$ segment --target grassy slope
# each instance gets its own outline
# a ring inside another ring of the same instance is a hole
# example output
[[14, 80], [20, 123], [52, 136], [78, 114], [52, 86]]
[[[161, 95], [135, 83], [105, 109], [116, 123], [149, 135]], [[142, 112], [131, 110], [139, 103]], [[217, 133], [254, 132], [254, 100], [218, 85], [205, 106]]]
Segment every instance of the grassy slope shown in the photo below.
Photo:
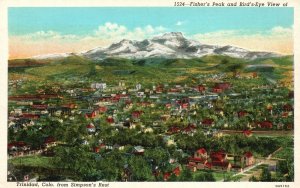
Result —
[[8, 160], [8, 162], [13, 164], [15, 166], [23, 166], [38, 167], [42, 167], [49, 168], [53, 167], [52, 162], [51, 163], [52, 158], [51, 157], [35, 156], [25, 156], [23, 157], [19, 157], [11, 159]]
[[[228, 57], [229, 56], [205, 56], [201, 58], [187, 59], [164, 59], [158, 58], [135, 60], [131, 60], [119, 58], [110, 58], [95, 62], [83, 58], [78, 56], [72, 56], [63, 59], [51, 61], [35, 67], [30, 66], [26, 67], [12, 68], [9, 69], [9, 79], [12, 79], [20, 77], [26, 77], [34, 79], [62, 81], [71, 78], [80, 80], [84, 78], [90, 81], [105, 81], [109, 83], [116, 83], [121, 79], [128, 81], [133, 84], [140, 82], [147, 84], [162, 82], [185, 82], [202, 73], [235, 72], [233, 71], [245, 72], [249, 72], [246, 67], [247, 65], [264, 64], [272, 65], [274, 68], [267, 70], [258, 68], [250, 71], [256, 71], [273, 78], [280, 78], [288, 76], [293, 69], [293, 57], [289, 56], [277, 58], [262, 59], [251, 61], [246, 61], [241, 59]], [[9, 61], [14, 65], [16, 64], [17, 60], [15, 61]]]

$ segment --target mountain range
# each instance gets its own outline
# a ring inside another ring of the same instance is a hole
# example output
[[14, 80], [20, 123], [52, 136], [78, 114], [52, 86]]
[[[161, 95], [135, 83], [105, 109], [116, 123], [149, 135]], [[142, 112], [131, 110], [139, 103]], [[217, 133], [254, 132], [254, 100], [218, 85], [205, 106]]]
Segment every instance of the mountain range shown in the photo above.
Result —
[[109, 47], [103, 48], [99, 47], [85, 52], [77, 53], [71, 53], [53, 54], [41, 55], [32, 57], [32, 59], [53, 59], [62, 58], [74, 55], [82, 56], [89, 59], [95, 60], [99, 60], [111, 57], [118, 57], [132, 59], [155, 58], [160, 58], [175, 59], [177, 58], [186, 59], [202, 57], [206, 55], [224, 55], [237, 58], [241, 58], [247, 60], [252, 60], [260, 58], [280, 57], [282, 55], [271, 52], [267, 52], [251, 51], [245, 49], [227, 45], [227, 46], [210, 45], [204, 44], [198, 41], [185, 38], [181, 32], [169, 32], [171, 33], [166, 33], [160, 36], [153, 37], [152, 39], [146, 39], [141, 41], [131, 40], [124, 39], [119, 42], [111, 44]]

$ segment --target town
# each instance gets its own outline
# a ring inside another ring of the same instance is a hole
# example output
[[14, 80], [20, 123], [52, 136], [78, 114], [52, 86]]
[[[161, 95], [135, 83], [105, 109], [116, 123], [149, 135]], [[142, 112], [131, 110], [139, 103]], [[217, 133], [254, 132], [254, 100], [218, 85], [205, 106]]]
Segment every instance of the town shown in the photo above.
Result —
[[[212, 64], [213, 68], [188, 66], [180, 61], [175, 61], [176, 67], [168, 61], [165, 67], [148, 66], [140, 62], [118, 66], [121, 60], [105, 60], [98, 64], [92, 63], [84, 64], [85, 68], [91, 66], [87, 71], [78, 67], [82, 60], [73, 56], [61, 64], [71, 69], [74, 65], [77, 72], [75, 76], [63, 71], [60, 75], [47, 75], [52, 68], [60, 72], [59, 65], [39, 65], [35, 67], [10, 67], [9, 72], [8, 135], [9, 181], [28, 181], [29, 179], [39, 181], [97, 181], [101, 180], [108, 181], [293, 181], [293, 149], [294, 109], [293, 81], [287, 79], [286, 73], [279, 73], [283, 76], [276, 80], [267, 72], [274, 69], [268, 65], [263, 67], [248, 65], [242, 68], [231, 64], [235, 60], [217, 57], [206, 62]], [[47, 71], [42, 71], [46, 67]]]

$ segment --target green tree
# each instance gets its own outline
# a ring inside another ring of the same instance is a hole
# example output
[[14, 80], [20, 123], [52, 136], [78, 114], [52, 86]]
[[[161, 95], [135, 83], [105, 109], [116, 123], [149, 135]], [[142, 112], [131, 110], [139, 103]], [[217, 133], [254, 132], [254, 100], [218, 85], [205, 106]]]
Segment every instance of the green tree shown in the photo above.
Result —
[[145, 159], [143, 157], [139, 156], [134, 156], [130, 158], [129, 163], [129, 167], [131, 168], [132, 172], [132, 180], [135, 181], [150, 181], [154, 180], [151, 169], [149, 165]]
[[269, 170], [267, 169], [269, 168], [263, 168], [260, 178], [260, 181], [265, 182], [271, 182], [272, 180], [271, 174]]
[[192, 181], [192, 175], [191, 170], [188, 169], [184, 167], [183, 168], [179, 176], [178, 175], [178, 180], [181, 181]]
[[207, 182], [212, 182], [216, 181], [216, 180], [211, 172], [199, 172], [198, 174], [194, 176], [194, 181]]

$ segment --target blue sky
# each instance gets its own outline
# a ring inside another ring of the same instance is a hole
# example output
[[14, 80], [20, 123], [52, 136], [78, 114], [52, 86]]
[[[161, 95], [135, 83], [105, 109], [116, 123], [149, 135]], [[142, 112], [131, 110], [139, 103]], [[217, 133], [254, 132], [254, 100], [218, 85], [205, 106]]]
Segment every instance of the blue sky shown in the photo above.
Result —
[[[9, 8], [9, 35], [20, 35], [40, 31], [53, 30], [65, 34], [69, 34], [84, 35], [89, 34], [100, 25], [109, 22], [124, 25], [129, 29], [137, 27], [142, 27], [147, 25], [158, 26], [162, 26], [171, 31], [182, 31], [188, 34], [192, 34], [222, 30], [234, 30], [239, 29], [255, 31], [260, 31], [270, 29], [276, 26], [289, 27], [293, 24], [293, 8], [211, 8], [207, 7], [203, 8], [117, 8], [112, 8]], [[179, 22], [183, 23], [180, 26], [175, 24]]]
[[293, 54], [293, 25], [294, 21], [293, 8], [288, 7], [270, 8], [247, 8], [237, 7], [233, 8], [227, 7], [220, 8], [212, 7], [181, 8], [173, 7], [103, 7], [94, 8], [90, 7], [67, 8], [47, 7], [11, 7], [8, 12], [9, 48], [10, 58], [19, 58], [50, 53], [77, 52], [85, 51], [97, 47], [104, 47], [108, 46], [112, 43], [123, 39], [140, 40], [164, 33], [173, 31], [182, 32], [187, 38], [199, 41], [206, 44], [229, 45], [245, 48], [250, 50], [269, 51], [287, 54]]

